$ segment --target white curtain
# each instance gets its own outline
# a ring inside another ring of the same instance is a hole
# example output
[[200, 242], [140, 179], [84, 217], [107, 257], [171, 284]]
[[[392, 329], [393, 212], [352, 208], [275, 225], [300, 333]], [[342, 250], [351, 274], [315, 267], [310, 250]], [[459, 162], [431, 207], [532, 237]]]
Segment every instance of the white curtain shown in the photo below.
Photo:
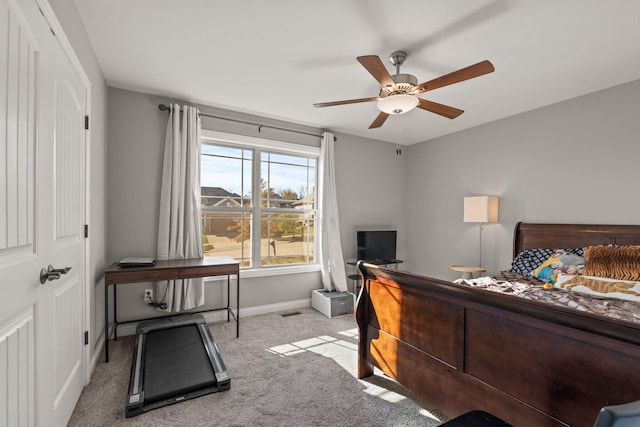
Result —
[[[202, 258], [203, 254], [200, 205], [201, 201], [200, 178], [200, 147], [201, 125], [198, 108], [188, 106], [181, 107], [177, 104], [171, 104], [166, 133], [159, 215], [157, 254], [158, 260]], [[164, 311], [177, 312], [190, 309], [204, 304], [204, 288], [203, 279], [185, 279], [179, 280], [157, 282], [155, 288], [155, 301], [166, 304]]]
[[319, 173], [321, 177], [319, 188], [319, 197], [318, 210], [321, 216], [320, 225], [320, 238], [319, 253], [323, 285], [326, 290], [331, 291], [335, 289], [343, 292], [347, 291], [346, 273], [340, 240], [340, 231], [336, 191], [334, 157], [334, 135], [329, 132], [325, 132], [322, 137], [321, 144], [321, 155], [319, 165]]

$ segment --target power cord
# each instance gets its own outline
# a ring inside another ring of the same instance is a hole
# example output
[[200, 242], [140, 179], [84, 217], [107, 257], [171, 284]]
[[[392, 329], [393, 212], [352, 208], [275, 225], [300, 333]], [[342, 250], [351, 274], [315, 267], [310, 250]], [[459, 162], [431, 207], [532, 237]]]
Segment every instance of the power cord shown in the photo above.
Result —
[[149, 306], [159, 308], [163, 310], [166, 310], [167, 306], [167, 304], [163, 302], [158, 303], [154, 302], [149, 302], [148, 304]]
[[159, 302], [152, 301], [148, 303], [149, 306], [163, 310], [166, 310], [168, 305], [165, 301], [166, 299], [168, 286], [165, 285], [163, 294], [162, 298], [163, 299]]

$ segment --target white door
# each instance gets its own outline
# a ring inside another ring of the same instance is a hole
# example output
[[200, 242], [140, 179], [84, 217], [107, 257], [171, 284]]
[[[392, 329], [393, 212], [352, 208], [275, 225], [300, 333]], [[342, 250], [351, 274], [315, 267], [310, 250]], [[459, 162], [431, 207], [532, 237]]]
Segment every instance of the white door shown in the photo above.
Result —
[[[0, 22], [8, 24], [0, 26], [0, 300], [0, 425], [19, 426], [65, 426], [84, 385], [84, 295], [85, 141], [84, 121], [87, 90], [78, 76], [34, 0], [0, 0]], [[40, 273], [50, 265], [57, 269], [72, 267], [67, 273], [41, 284]]]

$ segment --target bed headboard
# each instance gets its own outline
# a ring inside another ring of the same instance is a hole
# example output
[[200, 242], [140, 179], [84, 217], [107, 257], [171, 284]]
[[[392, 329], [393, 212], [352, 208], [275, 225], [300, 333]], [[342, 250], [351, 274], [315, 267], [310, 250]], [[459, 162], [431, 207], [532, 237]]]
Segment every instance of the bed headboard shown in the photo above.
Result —
[[539, 248], [571, 248], [585, 246], [609, 244], [626, 245], [640, 245], [640, 225], [628, 225], [556, 224], [528, 223], [518, 222], [515, 227], [514, 236], [513, 257], [524, 250]]

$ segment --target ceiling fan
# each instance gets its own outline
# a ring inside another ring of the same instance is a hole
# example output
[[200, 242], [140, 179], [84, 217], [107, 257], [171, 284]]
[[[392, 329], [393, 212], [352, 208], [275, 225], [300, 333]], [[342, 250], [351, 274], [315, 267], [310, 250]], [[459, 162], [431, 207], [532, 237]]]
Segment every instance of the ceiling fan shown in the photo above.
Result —
[[391, 76], [378, 56], [372, 55], [356, 57], [359, 63], [382, 85], [378, 95], [374, 97], [319, 103], [314, 104], [314, 107], [323, 107], [366, 102], [378, 101], [379, 114], [369, 127], [369, 129], [381, 127], [390, 115], [404, 114], [416, 107], [432, 112], [450, 119], [454, 119], [464, 112], [463, 110], [419, 98], [416, 95], [432, 90], [493, 72], [495, 68], [490, 61], [486, 60], [423, 83], [417, 84], [417, 78], [410, 74], [400, 74], [400, 67], [407, 57], [407, 53], [403, 51], [395, 51], [390, 56], [389, 60], [396, 68], [396, 74]]

